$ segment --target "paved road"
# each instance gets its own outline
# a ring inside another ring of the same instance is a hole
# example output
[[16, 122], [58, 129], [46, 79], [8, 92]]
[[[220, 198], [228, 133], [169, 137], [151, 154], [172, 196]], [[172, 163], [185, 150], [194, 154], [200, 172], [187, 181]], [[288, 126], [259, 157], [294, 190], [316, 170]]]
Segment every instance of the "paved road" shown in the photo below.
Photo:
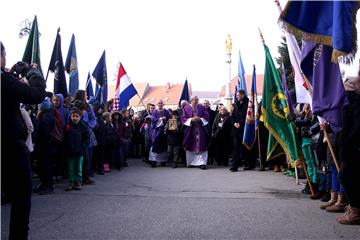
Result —
[[[269, 171], [265, 172], [251, 171], [231, 173], [225, 168], [211, 168], [207, 170], [181, 168], [175, 169], [160, 167], [152, 169], [138, 160], [129, 160], [129, 168], [95, 178], [97, 185], [87, 186], [78, 192], [64, 192], [65, 184], [56, 185], [56, 194], [44, 196], [33, 195], [30, 230], [30, 239], [360, 239], [360, 226], [341, 226], [335, 222], [335, 215], [319, 210], [320, 202], [309, 200], [307, 196], [300, 194], [301, 187], [295, 185], [294, 179]], [[9, 218], [9, 205], [2, 206], [2, 238], [6, 238]]]

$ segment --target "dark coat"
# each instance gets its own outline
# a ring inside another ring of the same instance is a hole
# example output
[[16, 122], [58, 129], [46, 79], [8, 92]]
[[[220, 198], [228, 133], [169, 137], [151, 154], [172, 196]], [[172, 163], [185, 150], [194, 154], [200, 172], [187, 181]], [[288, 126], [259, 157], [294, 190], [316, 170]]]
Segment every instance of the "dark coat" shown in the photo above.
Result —
[[215, 142], [222, 141], [228, 142], [230, 140], [231, 128], [231, 118], [228, 113], [222, 118], [219, 113], [216, 117], [212, 126], [212, 136], [215, 141]]
[[351, 91], [347, 91], [346, 93], [349, 100], [349, 105], [345, 106], [343, 110], [343, 129], [340, 135], [340, 139], [339, 143], [340, 153], [341, 160], [347, 163], [354, 161], [360, 161], [359, 155], [358, 155], [360, 147], [360, 94]]
[[209, 107], [207, 110], [209, 114], [209, 125], [208, 123], [209, 128], [209, 132], [211, 132], [211, 129], [213, 125], [215, 119], [217, 115], [217, 112], [213, 110]]
[[301, 137], [304, 138], [311, 138], [311, 137], [313, 134], [312, 130], [311, 132], [311, 127], [315, 125], [317, 125], [317, 118], [311, 114], [308, 116], [303, 115], [295, 120], [295, 125], [300, 128]]
[[132, 143], [135, 144], [143, 144], [144, 142], [144, 138], [140, 131], [141, 126], [141, 122], [140, 119], [135, 121], [134, 122], [133, 132], [132, 139]]
[[29, 82], [29, 85], [23, 83], [16, 79], [13, 74], [1, 70], [1, 119], [2, 139], [2, 150], [9, 149], [7, 146], [16, 144], [19, 151], [27, 149], [25, 143], [28, 133], [27, 128], [22, 118], [19, 108], [20, 103], [27, 104], [36, 104], [40, 103], [44, 100], [46, 92], [45, 91], [45, 83], [43, 78], [38, 72], [29, 72], [27, 78]]
[[54, 113], [51, 108], [50, 110], [46, 110], [40, 114], [38, 121], [37, 136], [36, 142], [35, 149], [39, 157], [43, 156], [46, 157], [56, 154], [56, 144], [52, 141], [51, 136], [51, 132], [55, 127], [55, 117]]
[[101, 115], [97, 116], [97, 123], [94, 128], [93, 130], [97, 141], [98, 146], [99, 145], [104, 145], [105, 131], [105, 124], [104, 120], [103, 120]]
[[[231, 124], [232, 126], [231, 135], [242, 139], [245, 123], [247, 110], [248, 104], [249, 99], [245, 96], [243, 100], [239, 102], [240, 101], [236, 101], [236, 103], [232, 106], [234, 107], [233, 111], [231, 115]], [[240, 128], [235, 128], [234, 123], [238, 123], [240, 124]]]
[[77, 124], [75, 124], [70, 120], [68, 124], [66, 126], [66, 132], [65, 136], [66, 142], [66, 147], [67, 155], [73, 157], [79, 157], [84, 155], [86, 147], [89, 145], [90, 139], [90, 134], [88, 127], [82, 120]]
[[167, 136], [167, 145], [177, 146], [181, 146], [183, 138], [183, 133], [182, 126], [180, 118], [178, 119], [177, 120], [177, 129], [176, 131], [172, 130], [169, 130], [169, 120], [166, 124], [164, 129], [165, 133]]
[[112, 124], [110, 123], [105, 123], [104, 126], [104, 145], [113, 145], [113, 146], [118, 143], [116, 133], [114, 128]]

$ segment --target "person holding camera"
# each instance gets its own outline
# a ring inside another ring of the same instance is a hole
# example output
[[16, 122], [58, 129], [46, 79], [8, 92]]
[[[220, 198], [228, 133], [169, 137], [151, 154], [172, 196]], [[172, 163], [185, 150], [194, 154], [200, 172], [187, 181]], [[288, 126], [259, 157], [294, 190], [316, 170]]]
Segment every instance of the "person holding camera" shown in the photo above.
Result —
[[[2, 153], [1, 169], [2, 171], [2, 201], [10, 202], [11, 208], [9, 239], [27, 239], [29, 227], [28, 228], [31, 204], [32, 180], [30, 162], [30, 153], [25, 143], [28, 133], [19, 108], [20, 103], [27, 104], [37, 104], [42, 102], [45, 97], [45, 81], [41, 73], [36, 67], [23, 62], [19, 62], [12, 67], [10, 71], [6, 71], [6, 53], [4, 45], [0, 41], [1, 49], [1, 117], [2, 139], [1, 143]], [[23, 83], [19, 78], [25, 78], [28, 84]]]

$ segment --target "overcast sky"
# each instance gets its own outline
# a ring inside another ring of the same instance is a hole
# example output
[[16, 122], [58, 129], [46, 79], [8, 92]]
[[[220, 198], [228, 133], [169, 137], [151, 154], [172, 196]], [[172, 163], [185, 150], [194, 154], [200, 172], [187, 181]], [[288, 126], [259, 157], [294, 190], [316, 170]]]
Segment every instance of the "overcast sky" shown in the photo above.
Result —
[[[142, 0], [96, 1], [92, 0], [84, 1], [69, 0], [53, 1], [28, 1], [12, 0], [2, 2], [0, 18], [1, 22], [0, 38], [4, 43], [7, 50], [7, 67], [21, 59], [25, 48], [27, 37], [19, 38], [20, 25], [27, 17], [31, 22], [36, 14], [38, 18], [39, 30], [41, 34], [40, 43], [41, 58], [43, 71], [47, 71], [56, 35], [57, 28], [61, 27], [62, 49], [64, 61], [70, 44], [71, 35], [75, 33], [80, 81], [80, 88], [84, 89], [88, 70], [92, 73], [104, 49], [106, 50], [107, 69], [109, 82], [114, 81], [118, 62], [122, 62], [132, 82], [148, 82], [152, 85], [159, 85], [167, 82], [176, 83], [183, 83], [186, 77], [192, 85], [193, 91], [209, 90], [218, 91], [228, 80], [228, 68], [225, 62], [225, 42], [227, 34], [231, 35], [233, 43], [232, 70], [233, 77], [237, 74], [238, 53], [240, 49], [246, 73], [252, 74], [252, 64], [256, 65], [257, 73], [263, 73], [265, 57], [263, 47], [259, 37], [258, 26], [262, 30], [265, 40], [271, 51], [273, 58], [278, 56], [277, 50], [282, 32], [277, 23], [279, 12], [273, 0], [254, 1], [232, 0], [210, 0], [206, 1], [186, 0], [177, 1], [169, 0]], [[357, 67], [351, 66], [346, 68], [347, 74], [356, 74]], [[52, 75], [48, 83], [49, 90], [53, 90]], [[287, 0], [281, 0], [281, 4], [284, 8]]]

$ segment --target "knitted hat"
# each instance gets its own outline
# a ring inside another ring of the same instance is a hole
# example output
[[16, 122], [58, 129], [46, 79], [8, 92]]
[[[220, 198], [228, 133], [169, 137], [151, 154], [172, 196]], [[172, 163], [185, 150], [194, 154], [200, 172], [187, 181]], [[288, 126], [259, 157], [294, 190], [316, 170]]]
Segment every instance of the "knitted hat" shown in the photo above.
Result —
[[38, 105], [38, 108], [42, 111], [49, 110], [51, 106], [50, 98], [49, 97], [45, 97], [44, 101]]
[[108, 112], [104, 112], [102, 115], [103, 118], [110, 117], [110, 113]]

